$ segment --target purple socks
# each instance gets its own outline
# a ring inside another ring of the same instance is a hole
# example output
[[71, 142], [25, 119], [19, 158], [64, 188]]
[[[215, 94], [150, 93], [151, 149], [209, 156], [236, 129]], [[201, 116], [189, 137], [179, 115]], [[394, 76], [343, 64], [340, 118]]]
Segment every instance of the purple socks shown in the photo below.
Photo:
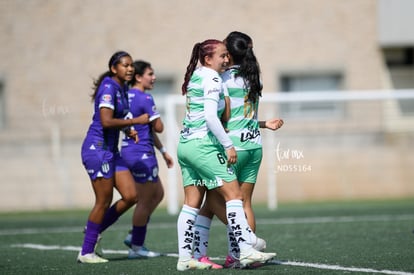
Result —
[[147, 225], [143, 226], [136, 227], [138, 226], [133, 226], [132, 233], [131, 245], [139, 246], [143, 246], [145, 240], [147, 229]]
[[117, 221], [120, 216], [118, 212], [116, 210], [116, 204], [113, 205], [113, 206], [109, 208], [106, 212], [103, 220], [99, 230], [99, 233], [101, 233], [106, 230], [106, 229]]
[[92, 253], [94, 252], [94, 248], [98, 238], [99, 233], [100, 225], [92, 222], [88, 220], [85, 232], [84, 241], [83, 240], [82, 250], [81, 254], [83, 255]]

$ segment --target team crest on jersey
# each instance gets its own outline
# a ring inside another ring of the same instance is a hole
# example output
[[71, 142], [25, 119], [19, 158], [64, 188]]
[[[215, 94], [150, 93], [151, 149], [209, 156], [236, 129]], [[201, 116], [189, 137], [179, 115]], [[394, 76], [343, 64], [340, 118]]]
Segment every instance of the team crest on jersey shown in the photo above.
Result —
[[234, 169], [231, 167], [227, 167], [227, 173], [230, 175], [234, 175]]
[[102, 97], [102, 100], [105, 102], [111, 102], [112, 100], [112, 96], [108, 94], [104, 94]]

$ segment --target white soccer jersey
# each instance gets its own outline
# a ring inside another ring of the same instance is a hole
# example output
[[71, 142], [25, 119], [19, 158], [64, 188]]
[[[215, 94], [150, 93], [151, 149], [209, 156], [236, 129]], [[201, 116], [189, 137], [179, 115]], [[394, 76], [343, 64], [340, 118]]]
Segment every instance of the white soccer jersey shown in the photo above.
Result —
[[205, 102], [209, 100], [217, 102], [217, 116], [221, 118], [224, 108], [224, 99], [222, 81], [219, 75], [215, 70], [205, 67], [198, 67], [193, 73], [187, 88], [186, 101], [186, 113], [183, 122], [183, 129], [181, 132], [181, 139], [187, 139], [202, 138], [206, 136], [210, 130], [207, 126], [205, 116]]
[[259, 128], [258, 115], [258, 109], [259, 99], [258, 97], [255, 103], [251, 102], [248, 98], [248, 94], [249, 90], [246, 86], [245, 81], [240, 77], [236, 77], [238, 66], [233, 66], [225, 71], [221, 76], [223, 80], [224, 87], [227, 88], [231, 103], [231, 110], [230, 119], [227, 124], [228, 133], [234, 145], [236, 150], [247, 150], [261, 148], [262, 146], [261, 136]]

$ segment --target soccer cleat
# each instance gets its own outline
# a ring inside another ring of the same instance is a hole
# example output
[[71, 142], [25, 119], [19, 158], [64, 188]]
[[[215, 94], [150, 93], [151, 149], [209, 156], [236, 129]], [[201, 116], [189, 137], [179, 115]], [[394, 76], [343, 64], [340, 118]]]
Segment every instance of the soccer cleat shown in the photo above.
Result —
[[206, 256], [202, 256], [202, 257], [198, 259], [198, 261], [203, 263], [210, 264], [212, 269], [222, 269], [223, 267], [223, 266], [213, 262], [209, 259], [210, 258]]
[[127, 236], [126, 236], [124, 240], [124, 244], [128, 247], [131, 248], [132, 234], [130, 231]]
[[146, 258], [158, 257], [161, 256], [161, 253], [148, 250], [146, 247], [143, 246], [138, 249], [139, 250], [129, 249], [128, 253], [128, 257], [129, 259]]
[[266, 248], [266, 241], [263, 239], [257, 237], [257, 241], [256, 242], [253, 246], [253, 247], [255, 250], [263, 252]]
[[225, 267], [223, 268], [230, 269], [236, 269], [240, 268], [240, 263], [238, 259], [234, 259], [232, 256], [228, 255], [227, 254], [225, 262], [223, 266]]
[[264, 263], [276, 256], [276, 253], [267, 253], [258, 251], [253, 248], [249, 248], [249, 249], [240, 252], [240, 263], [242, 268], [248, 267], [250, 265], [254, 263], [256, 264], [257, 262], [262, 263]]
[[211, 264], [200, 262], [194, 259], [190, 259], [186, 260], [178, 260], [177, 265], [177, 269], [178, 271], [195, 270], [203, 270], [210, 269], [212, 268]]
[[103, 263], [108, 262], [108, 260], [100, 257], [94, 253], [84, 254], [86, 255], [81, 255], [81, 253], [80, 251], [77, 258], [77, 262], [80, 263], [92, 263], [90, 264], [99, 263]]
[[102, 239], [101, 233], [100, 235], [99, 233], [97, 241], [95, 245], [94, 250], [95, 254], [101, 257], [103, 257], [104, 254], [103, 251], [102, 247], [100, 243]]

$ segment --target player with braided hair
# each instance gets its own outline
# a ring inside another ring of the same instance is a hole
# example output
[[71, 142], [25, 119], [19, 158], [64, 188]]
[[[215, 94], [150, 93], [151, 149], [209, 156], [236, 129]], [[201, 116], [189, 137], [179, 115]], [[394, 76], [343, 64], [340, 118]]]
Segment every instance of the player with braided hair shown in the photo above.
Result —
[[[233, 166], [243, 197], [243, 207], [249, 225], [252, 230], [251, 235], [252, 245], [259, 250], [264, 250], [266, 243], [263, 239], [257, 237], [255, 233], [256, 229], [256, 223], [251, 200], [262, 158], [262, 148], [260, 128], [267, 128], [273, 130], [280, 128], [283, 124], [283, 119], [273, 119], [266, 121], [258, 121], [258, 115], [259, 99], [261, 95], [262, 88], [259, 65], [253, 51], [253, 43], [251, 38], [245, 33], [234, 31], [229, 34], [224, 41], [229, 52], [230, 65], [221, 76], [230, 98], [230, 117], [226, 125], [229, 136], [233, 143], [238, 155], [238, 161]], [[223, 223], [228, 224], [224, 215], [225, 211], [223, 198], [216, 192], [211, 192], [207, 197], [206, 201], [200, 211], [195, 224], [197, 242], [195, 242], [194, 255], [199, 261], [212, 264], [212, 268], [222, 268], [222, 266], [210, 261], [207, 255], [207, 249], [210, 224], [215, 213]], [[232, 231], [228, 225], [229, 250], [224, 266], [228, 268], [235, 267], [239, 264], [239, 248]]]
[[[194, 226], [206, 190], [214, 190], [224, 198], [226, 219], [238, 243], [240, 250], [240, 265], [248, 265], [255, 262], [264, 262], [274, 257], [276, 253], [265, 253], [255, 250], [252, 246], [250, 238], [250, 228], [247, 222], [243, 208], [242, 192], [231, 165], [237, 163], [237, 154], [233, 143], [225, 131], [221, 123], [220, 118], [224, 110], [224, 95], [222, 81], [219, 74], [227, 67], [228, 59], [228, 53], [223, 42], [215, 39], [210, 39], [194, 45], [190, 61], [187, 69], [182, 87], [182, 93], [186, 96], [187, 106], [179, 143], [177, 151], [178, 159], [181, 168], [184, 188], [184, 204], [179, 215], [177, 223], [179, 257], [176, 270], [201, 269], [211, 268], [211, 264], [198, 261], [193, 258]], [[201, 66], [196, 68], [199, 61]]]

